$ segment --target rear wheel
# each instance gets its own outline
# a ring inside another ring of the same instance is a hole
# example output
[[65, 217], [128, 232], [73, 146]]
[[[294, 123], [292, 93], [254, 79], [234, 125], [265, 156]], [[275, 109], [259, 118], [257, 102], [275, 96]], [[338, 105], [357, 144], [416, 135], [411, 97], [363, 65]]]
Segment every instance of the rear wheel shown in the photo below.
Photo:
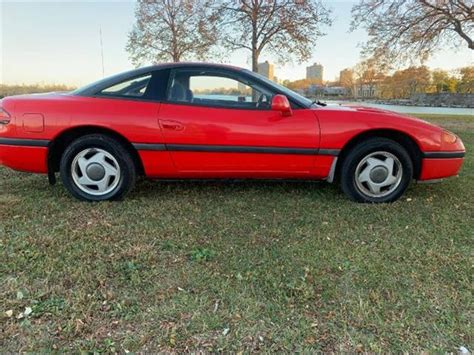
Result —
[[136, 169], [133, 161], [128, 151], [117, 141], [107, 136], [98, 134], [93, 134], [78, 138], [69, 145], [62, 156], [60, 166], [61, 179], [68, 190], [73, 196], [82, 200], [94, 201], [113, 200], [120, 199], [126, 195], [134, 186], [136, 178]]
[[352, 199], [358, 202], [370, 202], [375, 203], [392, 202], [398, 199], [406, 190], [413, 176], [413, 164], [409, 155], [405, 148], [399, 144], [389, 139], [383, 138], [371, 138], [353, 148], [346, 157], [343, 162], [341, 172], [341, 185], [344, 192]]

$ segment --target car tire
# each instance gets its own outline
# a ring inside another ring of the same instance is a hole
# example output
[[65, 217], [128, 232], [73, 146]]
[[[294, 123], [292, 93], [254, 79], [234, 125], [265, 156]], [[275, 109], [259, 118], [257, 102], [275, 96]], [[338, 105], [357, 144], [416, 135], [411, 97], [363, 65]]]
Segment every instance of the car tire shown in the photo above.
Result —
[[343, 160], [341, 170], [341, 185], [342, 189], [347, 196], [356, 202], [369, 203], [386, 203], [395, 201], [402, 196], [412, 180], [413, 174], [413, 163], [406, 149], [395, 141], [385, 138], [371, 138], [353, 147]]
[[67, 147], [62, 155], [60, 165], [60, 173], [63, 184], [72, 195], [80, 200], [91, 201], [118, 200], [123, 198], [134, 186], [136, 179], [136, 167], [130, 154], [124, 146], [116, 140], [108, 136], [100, 134], [91, 134], [79, 138], [75, 140]]

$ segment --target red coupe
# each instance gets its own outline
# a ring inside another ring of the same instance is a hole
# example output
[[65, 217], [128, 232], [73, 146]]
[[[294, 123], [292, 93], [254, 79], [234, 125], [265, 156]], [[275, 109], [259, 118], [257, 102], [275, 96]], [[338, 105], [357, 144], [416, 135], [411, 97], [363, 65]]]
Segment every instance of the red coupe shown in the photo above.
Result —
[[455, 134], [421, 120], [391, 112], [371, 108], [344, 106], [329, 106], [311, 101], [251, 71], [229, 66], [194, 63], [175, 63], [142, 68], [108, 78], [71, 92], [7, 97], [0, 101], [0, 163], [16, 170], [48, 174], [50, 183], [54, 184], [57, 171], [69, 192], [79, 199], [95, 201], [122, 198], [133, 186], [138, 175], [161, 179], [208, 178], [306, 179], [339, 181], [344, 192], [356, 202], [390, 202], [399, 198], [412, 180], [432, 180], [457, 175], [462, 165], [465, 151], [462, 141]]

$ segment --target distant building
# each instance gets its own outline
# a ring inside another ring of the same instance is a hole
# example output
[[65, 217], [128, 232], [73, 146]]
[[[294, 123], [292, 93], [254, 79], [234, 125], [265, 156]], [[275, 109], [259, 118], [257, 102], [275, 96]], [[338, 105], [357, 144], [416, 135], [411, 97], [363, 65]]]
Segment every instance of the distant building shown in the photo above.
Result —
[[352, 96], [353, 96], [356, 90], [355, 89], [355, 85], [353, 69], [347, 68], [340, 71], [339, 81], [339, 85], [347, 89], [347, 90], [346, 94]]
[[372, 83], [374, 84], [365, 84], [357, 85], [356, 91], [355, 93], [355, 97], [360, 98], [375, 98], [380, 96], [380, 87], [381, 86], [376, 83]]
[[263, 62], [265, 63], [259, 63], [258, 66], [258, 73], [266, 77], [271, 80], [274, 80], [274, 68], [273, 64], [272, 64], [267, 61]]
[[333, 86], [329, 87], [325, 87], [324, 90], [324, 94], [328, 96], [346, 96], [348, 93], [348, 89], [344, 87], [338, 86]]
[[322, 65], [318, 63], [314, 63], [314, 64], [306, 68], [306, 79], [313, 79], [320, 80], [322, 83], [323, 77], [323, 67]]
[[353, 72], [351, 69], [347, 68], [345, 69], [340, 71], [339, 81], [341, 86], [348, 87], [352, 87], [353, 83]]
[[322, 93], [324, 89], [324, 86], [315, 84], [311, 84], [306, 91], [306, 94], [309, 96], [320, 96]]
[[320, 97], [321, 96], [346, 96], [348, 93], [348, 89], [340, 86], [326, 86], [314, 84], [311, 84], [307, 90], [307, 95], [310, 96]]

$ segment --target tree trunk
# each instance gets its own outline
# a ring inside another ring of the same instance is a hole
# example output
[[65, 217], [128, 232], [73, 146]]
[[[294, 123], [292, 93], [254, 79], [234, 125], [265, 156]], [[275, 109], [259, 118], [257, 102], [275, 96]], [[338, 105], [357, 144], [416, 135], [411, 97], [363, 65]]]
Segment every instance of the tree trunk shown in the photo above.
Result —
[[258, 53], [257, 55], [255, 48], [252, 52], [252, 71], [254, 72], [258, 72]]
[[[254, 6], [252, 16], [252, 71], [256, 73], [258, 73], [258, 61], [259, 53], [257, 45], [258, 45], [257, 32], [257, 10]], [[253, 88], [252, 90], [252, 99], [254, 102], [258, 101], [258, 94]]]
[[258, 61], [259, 53], [258, 48], [257, 27], [257, 12], [258, 10], [256, 5], [254, 2], [252, 10], [252, 41], [251, 46], [252, 44], [252, 71], [254, 72], [258, 72]]
[[[252, 52], [252, 71], [256, 73], [258, 73], [258, 54], [256, 49], [253, 49]], [[258, 94], [253, 88], [252, 90], [252, 101], [256, 102], [258, 99]]]

